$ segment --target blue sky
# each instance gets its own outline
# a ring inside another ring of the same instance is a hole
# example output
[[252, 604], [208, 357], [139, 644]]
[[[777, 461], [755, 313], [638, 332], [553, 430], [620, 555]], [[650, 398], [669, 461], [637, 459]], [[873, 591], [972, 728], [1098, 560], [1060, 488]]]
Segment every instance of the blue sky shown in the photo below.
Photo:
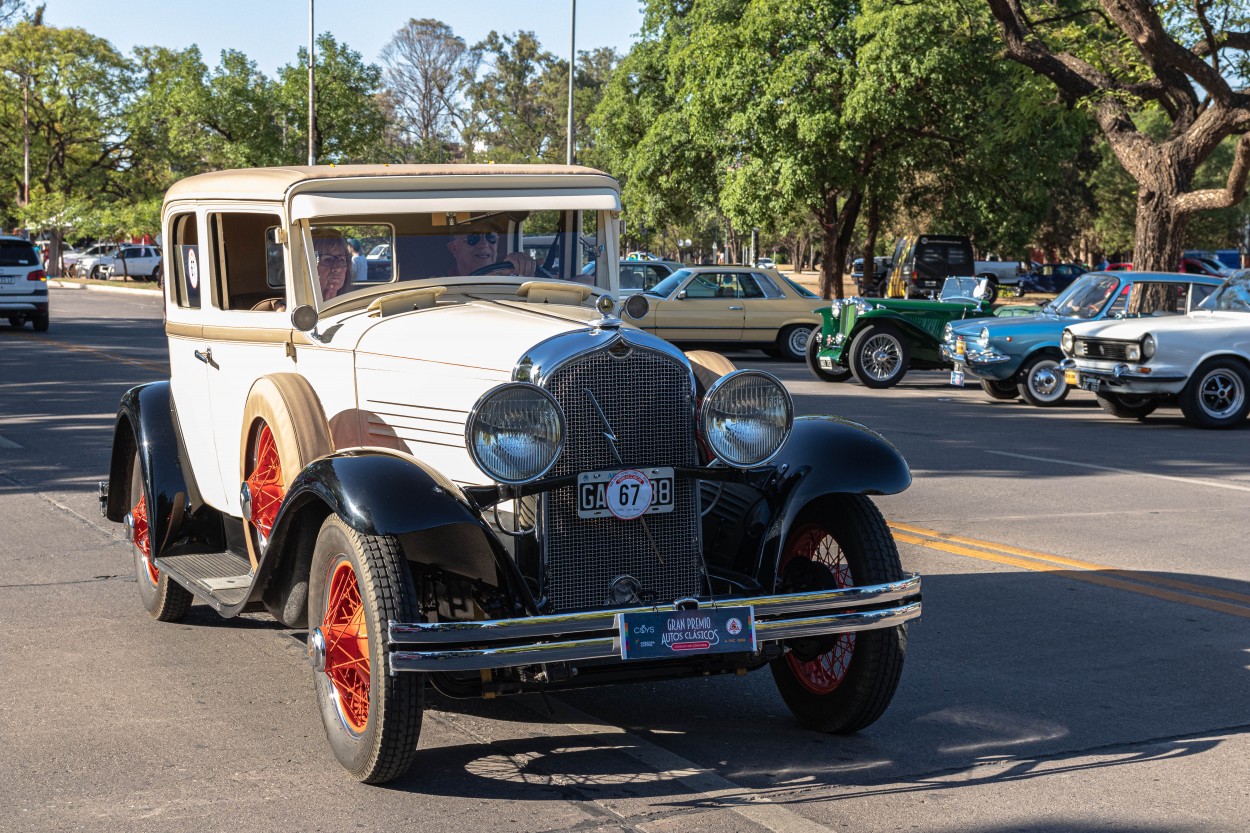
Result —
[[[259, 69], [271, 77], [278, 67], [293, 62], [298, 48], [308, 43], [308, 0], [163, 0], [127, 0], [123, 3], [94, 0], [48, 0], [44, 20], [51, 25], [82, 28], [109, 41], [126, 54], [136, 45], [157, 45], [180, 49], [197, 43], [209, 67], [217, 65], [222, 49], [238, 49], [255, 61]], [[543, 48], [561, 57], [568, 57], [570, 0], [454, 0], [436, 3], [425, 0], [375, 0], [365, 3], [349, 0], [315, 0], [316, 32], [331, 31], [337, 39], [360, 53], [365, 61], [375, 63], [383, 46], [408, 19], [429, 17], [443, 21], [471, 46], [493, 30], [508, 34], [523, 30], [533, 31]], [[605, 46], [627, 53], [642, 23], [640, 0], [582, 0], [577, 5], [577, 50], [582, 51]]]

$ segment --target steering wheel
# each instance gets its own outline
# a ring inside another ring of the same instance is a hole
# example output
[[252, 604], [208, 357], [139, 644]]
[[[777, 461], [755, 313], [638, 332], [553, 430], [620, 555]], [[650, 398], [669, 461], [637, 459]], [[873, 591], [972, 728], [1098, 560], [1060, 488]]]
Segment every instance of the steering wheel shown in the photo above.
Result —
[[484, 276], [489, 275], [506, 270], [514, 271], [516, 267], [511, 261], [505, 260], [497, 261], [477, 269], [469, 273], [469, 276]]

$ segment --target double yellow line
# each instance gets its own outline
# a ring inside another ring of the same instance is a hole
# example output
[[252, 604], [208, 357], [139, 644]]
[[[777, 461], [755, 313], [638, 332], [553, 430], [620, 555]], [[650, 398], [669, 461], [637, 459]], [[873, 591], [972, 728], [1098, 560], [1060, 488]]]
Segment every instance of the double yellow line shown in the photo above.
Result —
[[1153, 574], [1120, 569], [1064, 557], [958, 536], [901, 523], [889, 523], [896, 540], [944, 552], [1017, 567], [1033, 571], [1054, 573], [1080, 581], [1198, 607], [1250, 619], [1250, 595], [1220, 589]]

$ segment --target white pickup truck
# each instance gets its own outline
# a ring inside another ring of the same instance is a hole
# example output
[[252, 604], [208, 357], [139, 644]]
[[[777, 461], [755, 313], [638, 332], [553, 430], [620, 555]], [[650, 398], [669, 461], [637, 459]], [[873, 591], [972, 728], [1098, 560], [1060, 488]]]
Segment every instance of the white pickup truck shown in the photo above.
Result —
[[974, 264], [975, 275], [979, 278], [991, 278], [1000, 286], [1014, 286], [1018, 284], [1021, 276], [1030, 272], [1029, 264], [1017, 261], [987, 260], [977, 260]]

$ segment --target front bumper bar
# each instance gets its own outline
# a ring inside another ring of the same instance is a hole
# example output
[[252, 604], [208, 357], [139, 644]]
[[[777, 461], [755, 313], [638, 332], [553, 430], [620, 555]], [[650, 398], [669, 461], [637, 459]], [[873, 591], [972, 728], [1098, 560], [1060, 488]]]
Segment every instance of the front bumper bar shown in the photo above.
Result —
[[[661, 610], [657, 607], [638, 607], [507, 619], [469, 622], [417, 623], [390, 622], [388, 630], [389, 666], [390, 673], [487, 670], [549, 663], [622, 658], [617, 614]], [[893, 627], [918, 618], [921, 614], [920, 577], [914, 574], [905, 580], [883, 584], [792, 594], [698, 601], [701, 607], [750, 606], [755, 610], [757, 644]]]

